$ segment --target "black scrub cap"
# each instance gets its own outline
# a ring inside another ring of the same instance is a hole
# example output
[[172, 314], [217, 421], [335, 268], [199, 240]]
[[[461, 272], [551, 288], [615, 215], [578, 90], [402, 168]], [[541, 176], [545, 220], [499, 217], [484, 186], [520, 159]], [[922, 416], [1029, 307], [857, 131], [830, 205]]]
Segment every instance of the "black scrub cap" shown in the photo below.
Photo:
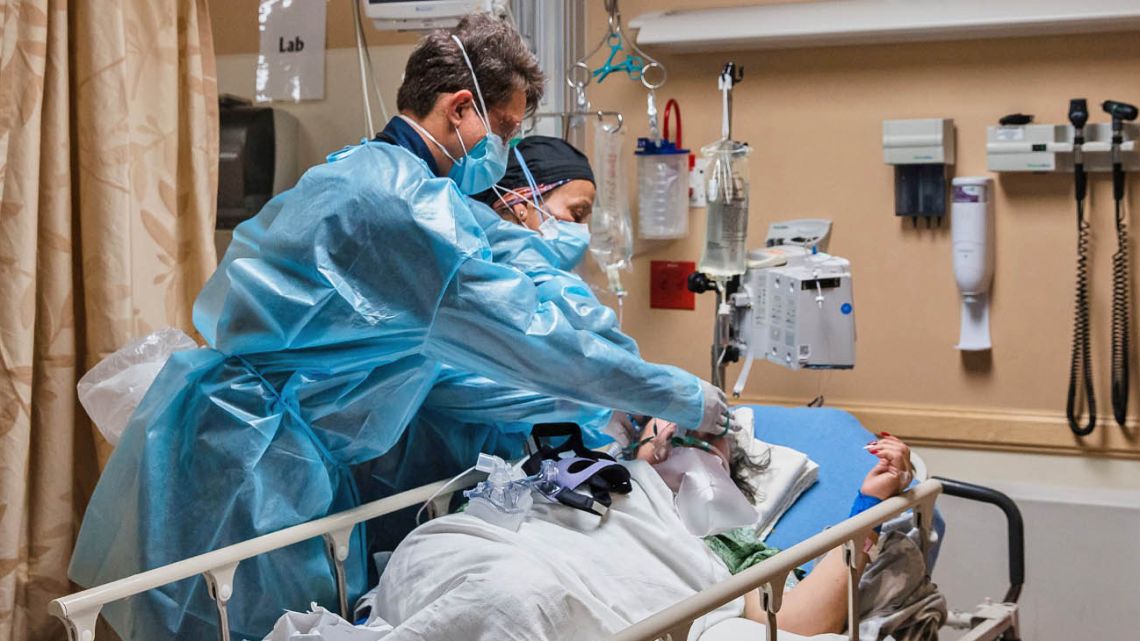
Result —
[[[594, 184], [595, 179], [587, 157], [580, 151], [560, 138], [537, 135], [524, 137], [516, 147], [522, 155], [536, 183], [540, 185], [572, 180], [586, 180]], [[497, 184], [502, 188], [512, 190], [530, 187], [514, 150], [509, 150], [508, 155], [508, 164], [505, 175]], [[499, 199], [494, 190], [488, 190], [475, 196], [479, 200], [491, 206]]]

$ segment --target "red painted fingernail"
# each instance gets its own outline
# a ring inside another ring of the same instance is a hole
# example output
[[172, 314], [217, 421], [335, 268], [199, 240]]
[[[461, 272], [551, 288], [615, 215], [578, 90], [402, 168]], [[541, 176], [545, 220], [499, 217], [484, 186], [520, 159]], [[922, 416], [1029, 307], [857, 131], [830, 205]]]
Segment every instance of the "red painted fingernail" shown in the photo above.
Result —
[[890, 436], [892, 435], [886, 432], [880, 432], [880, 436]]
[[869, 451], [873, 454], [878, 454], [880, 450], [876, 449], [872, 449]]

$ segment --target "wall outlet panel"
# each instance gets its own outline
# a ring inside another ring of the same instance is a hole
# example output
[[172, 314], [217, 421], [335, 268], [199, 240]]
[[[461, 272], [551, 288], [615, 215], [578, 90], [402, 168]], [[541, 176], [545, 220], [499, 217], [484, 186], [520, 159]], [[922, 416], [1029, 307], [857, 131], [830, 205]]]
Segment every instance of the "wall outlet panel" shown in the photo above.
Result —
[[709, 162], [708, 158], [701, 157], [695, 159], [694, 166], [690, 171], [690, 177], [689, 204], [690, 208], [702, 208], [707, 206], [705, 186], [705, 175]]

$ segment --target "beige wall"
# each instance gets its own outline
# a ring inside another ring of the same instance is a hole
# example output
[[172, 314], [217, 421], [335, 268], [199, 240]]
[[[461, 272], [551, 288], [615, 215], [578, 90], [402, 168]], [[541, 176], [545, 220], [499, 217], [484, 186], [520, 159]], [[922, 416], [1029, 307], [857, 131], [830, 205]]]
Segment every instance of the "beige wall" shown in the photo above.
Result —
[[[925, 444], [1074, 453], [1084, 451], [1134, 458], [1140, 451], [1109, 418], [1084, 445], [1069, 435], [1063, 416], [1071, 335], [1075, 240], [1069, 175], [998, 177], [996, 208], [997, 260], [992, 317], [994, 348], [991, 358], [968, 360], [956, 351], [959, 300], [952, 273], [948, 224], [937, 230], [914, 229], [893, 215], [893, 173], [882, 161], [880, 126], [887, 118], [950, 117], [958, 124], [958, 176], [985, 174], [984, 129], [1003, 114], [1018, 111], [1036, 114], [1039, 122], [1063, 122], [1069, 97], [1140, 99], [1140, 33], [775, 51], [672, 55], [652, 50], [669, 69], [669, 80], [658, 99], [678, 98], [685, 118], [685, 142], [695, 148], [720, 134], [715, 74], [729, 58], [745, 66], [745, 80], [735, 92], [735, 133], [753, 146], [751, 244], [759, 245], [769, 221], [801, 217], [826, 217], [835, 221], [831, 250], [853, 261], [859, 353], [854, 372], [791, 372], [763, 362], [755, 366], [745, 397], [800, 403], [824, 392], [830, 404], [851, 408], [866, 422]], [[639, 340], [645, 355], [708, 376], [707, 350], [713, 313], [711, 294], [699, 298], [696, 312], [648, 309], [649, 260], [698, 260], [703, 239], [704, 211], [694, 210], [691, 238], [669, 243], [639, 243], [635, 271], [627, 276], [626, 329]], [[352, 44], [350, 0], [329, 2], [328, 98], [320, 102], [282, 105], [301, 119], [301, 162], [318, 162], [326, 152], [359, 137], [360, 106]], [[1102, 414], [1108, 411], [1108, 343], [1111, 255], [1115, 248], [1109, 182], [1100, 176], [1092, 180], [1094, 365]], [[211, 2], [222, 88], [237, 91], [252, 84], [253, 53], [257, 49], [256, 2]], [[633, 136], [647, 132], [643, 89], [623, 79], [613, 78], [589, 90], [596, 107], [622, 110]], [[381, 33], [366, 26], [389, 105], [413, 34]], [[723, 4], [714, 0], [625, 0], [621, 5], [627, 21], [645, 11]], [[600, 2], [589, 1], [590, 47], [601, 37], [605, 23]], [[629, 180], [636, 178], [630, 149]], [[1132, 417], [1140, 408], [1134, 393]]]
[[[218, 55], [254, 53], [259, 49], [258, 12], [259, 2], [255, 0], [208, 0], [213, 26], [215, 50]], [[326, 45], [329, 49], [355, 47], [355, 40], [351, 0], [300, 0], [306, 2], [316, 2], [325, 1], [327, 5], [326, 22]], [[419, 38], [415, 33], [377, 32], [365, 18], [365, 33], [368, 44], [373, 46], [384, 45], [412, 44]]]
[[[956, 176], [986, 175], [985, 128], [1004, 114], [1020, 111], [1037, 115], [1038, 122], [1064, 122], [1069, 98], [1140, 100], [1140, 33], [773, 51], [673, 55], [651, 50], [669, 70], [669, 82], [659, 93], [659, 102], [676, 97], [685, 116], [685, 144], [697, 148], [720, 135], [716, 75], [727, 59], [744, 65], [745, 78], [734, 93], [734, 135], [752, 145], [750, 244], [758, 247], [771, 220], [821, 216], [835, 221], [831, 249], [853, 263], [858, 340], [857, 366], [851, 372], [791, 372], [765, 362], [753, 369], [746, 396], [806, 402], [822, 390], [831, 405], [851, 406], [863, 417], [923, 441], [949, 440], [979, 446], [1027, 447], [1043, 451], [1076, 451], [1063, 417], [1072, 326], [1075, 246], [1071, 175], [1002, 176], [997, 179], [996, 219], [997, 261], [992, 312], [993, 354], [989, 359], [967, 359], [957, 351], [959, 299], [952, 273], [949, 228], [916, 230], [893, 214], [893, 171], [882, 163], [881, 120], [895, 118], [950, 117], [958, 124]], [[696, 312], [648, 309], [649, 260], [698, 260], [703, 240], [704, 210], [693, 210], [693, 234], [685, 240], [645, 247], [627, 284], [626, 329], [638, 338], [644, 354], [707, 376], [713, 305], [711, 293], [699, 298]], [[1094, 366], [1102, 413], [1107, 411], [1111, 256], [1115, 246], [1110, 182], [1099, 176], [1092, 181]], [[622, 78], [591, 88], [590, 98], [597, 107], [622, 110], [634, 135], [647, 132], [644, 89]], [[1086, 441], [1123, 456], [1139, 452], [1116, 425], [1102, 420], [1103, 429]], [[679, 0], [625, 0], [621, 5], [627, 20], [647, 11], [685, 8], [696, 3]], [[604, 32], [603, 12], [590, 2], [591, 44]], [[1137, 416], [1139, 380], [1135, 382], [1130, 415]]]
[[[358, 143], [366, 131], [356, 50], [352, 48], [329, 49], [326, 55], [325, 99], [320, 101], [284, 102], [272, 103], [273, 108], [284, 110], [296, 118], [298, 125], [297, 148], [297, 165], [299, 171], [323, 162], [328, 154], [346, 145]], [[369, 47], [378, 84], [390, 112], [395, 110], [395, 95], [402, 77], [402, 71], [412, 46], [408, 43]], [[247, 97], [254, 96], [257, 53], [221, 54], [217, 59], [219, 91]], [[372, 108], [375, 128], [379, 130], [384, 124], [380, 109], [373, 99]]]

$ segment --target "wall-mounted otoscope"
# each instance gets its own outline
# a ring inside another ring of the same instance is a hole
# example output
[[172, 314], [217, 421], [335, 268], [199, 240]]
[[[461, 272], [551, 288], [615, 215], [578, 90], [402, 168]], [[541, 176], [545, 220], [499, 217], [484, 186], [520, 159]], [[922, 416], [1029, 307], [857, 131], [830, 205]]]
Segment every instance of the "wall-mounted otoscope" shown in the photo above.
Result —
[[1102, 109], [1112, 117], [1112, 151], [1114, 198], [1118, 203], [1123, 200], [1125, 188], [1125, 181], [1123, 163], [1121, 155], [1121, 146], [1123, 142], [1123, 128], [1124, 122], [1135, 121], [1140, 113], [1135, 105], [1111, 100], [1102, 102]]
[[1129, 390], [1130, 334], [1130, 295], [1131, 277], [1129, 268], [1127, 227], [1123, 212], [1123, 203], [1125, 192], [1125, 174], [1121, 150], [1124, 121], [1134, 121], [1139, 114], [1136, 106], [1118, 101], [1109, 100], [1102, 102], [1102, 109], [1112, 117], [1112, 143], [1111, 147], [1115, 216], [1118, 244], [1118, 250], [1113, 256], [1112, 346], [1112, 377], [1111, 392], [1114, 417], [1117, 423], [1123, 426], [1126, 418]]
[[[1077, 275], [1072, 352], [1066, 412], [1070, 428], [1076, 435], [1083, 436], [1090, 434], [1096, 427], [1096, 408], [1091, 365], [1088, 281], [1088, 257], [1090, 225], [1085, 216], [1084, 207], [1087, 191], [1087, 177], [1082, 149], [1085, 142], [1085, 127], [1089, 117], [1087, 99], [1075, 98], [1070, 101], [1068, 118], [1074, 129], [1073, 152], [1076, 206], [1078, 231], [1077, 252]], [[1089, 418], [1083, 426], [1079, 421], [1080, 408], [1077, 397], [1083, 388]]]

